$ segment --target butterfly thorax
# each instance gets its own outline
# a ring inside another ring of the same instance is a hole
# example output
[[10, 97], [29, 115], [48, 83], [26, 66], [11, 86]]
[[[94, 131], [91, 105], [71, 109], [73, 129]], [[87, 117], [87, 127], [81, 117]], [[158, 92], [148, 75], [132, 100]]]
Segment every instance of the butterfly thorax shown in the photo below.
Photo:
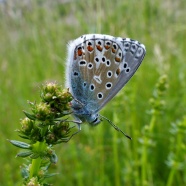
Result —
[[70, 103], [72, 104], [73, 115], [74, 115], [76, 119], [80, 120], [81, 122], [85, 122], [89, 123], [89, 124], [94, 126], [100, 123], [102, 121], [99, 118], [99, 114], [93, 110], [89, 108], [94, 105], [90, 101], [89, 104], [85, 104], [78, 102], [76, 101], [78, 100], [74, 100]]

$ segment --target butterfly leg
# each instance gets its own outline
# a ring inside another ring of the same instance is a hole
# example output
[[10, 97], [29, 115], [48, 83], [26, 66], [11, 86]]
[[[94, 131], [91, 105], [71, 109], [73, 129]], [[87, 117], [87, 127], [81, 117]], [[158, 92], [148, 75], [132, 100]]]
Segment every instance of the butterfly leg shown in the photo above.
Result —
[[[81, 131], [81, 127], [82, 121], [80, 120], [76, 121], [69, 121], [67, 122], [72, 122], [77, 124], [78, 128], [78, 131], [74, 132], [69, 138], [65, 139], [66, 144], [73, 136], [77, 134]], [[72, 129], [74, 127], [73, 125]]]

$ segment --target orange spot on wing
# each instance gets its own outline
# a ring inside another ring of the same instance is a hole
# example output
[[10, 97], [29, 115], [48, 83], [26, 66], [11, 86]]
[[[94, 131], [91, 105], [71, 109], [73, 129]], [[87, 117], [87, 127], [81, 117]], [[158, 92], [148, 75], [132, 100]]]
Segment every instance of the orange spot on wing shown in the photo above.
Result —
[[82, 49], [78, 49], [77, 54], [79, 55], [77, 56], [82, 56], [83, 52], [82, 53]]
[[119, 68], [116, 70], [116, 74], [119, 75], [120, 73], [120, 69]]
[[92, 46], [87, 46], [87, 50], [90, 52], [92, 52], [94, 50]]
[[96, 45], [96, 48], [100, 51], [104, 50], [103, 49], [100, 45]]
[[121, 62], [121, 58], [117, 57], [115, 57], [115, 61], [117, 62]]
[[116, 51], [113, 47], [112, 49], [112, 52], [115, 53], [116, 53]]
[[108, 50], [110, 47], [111, 46], [105, 45], [105, 49]]

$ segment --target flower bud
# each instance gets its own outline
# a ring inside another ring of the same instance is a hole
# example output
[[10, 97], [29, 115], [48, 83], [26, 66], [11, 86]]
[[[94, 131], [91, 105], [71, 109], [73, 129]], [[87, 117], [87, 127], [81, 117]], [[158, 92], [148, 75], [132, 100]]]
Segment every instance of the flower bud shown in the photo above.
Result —
[[43, 102], [39, 103], [40, 104], [36, 105], [35, 109], [35, 113], [38, 120], [47, 120], [45, 119], [50, 118], [51, 115], [50, 106], [45, 103], [41, 103]]
[[26, 117], [25, 118], [21, 120], [21, 131], [25, 133], [29, 133], [32, 129], [34, 124], [34, 121]]

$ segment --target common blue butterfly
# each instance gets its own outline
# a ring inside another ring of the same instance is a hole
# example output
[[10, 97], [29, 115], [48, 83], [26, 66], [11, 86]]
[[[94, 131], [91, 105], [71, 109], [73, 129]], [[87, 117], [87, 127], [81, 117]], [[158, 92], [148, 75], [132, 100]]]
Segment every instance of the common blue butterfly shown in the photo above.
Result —
[[[69, 43], [68, 50], [68, 54], [66, 74], [66, 85], [70, 90], [71, 94], [73, 95], [74, 99], [71, 103], [74, 116], [78, 122], [79, 130], [81, 130], [80, 126], [82, 122], [88, 122], [89, 124], [94, 126], [101, 122], [101, 118], [107, 119], [104, 117], [99, 115], [99, 111], [120, 91], [133, 75], [136, 71], [140, 65], [145, 55], [146, 51], [145, 46], [137, 41], [128, 38], [114, 37], [109, 35], [93, 34], [84, 35]], [[130, 137], [125, 134], [116, 126], [109, 120], [107, 120], [116, 130], [120, 131], [125, 135], [130, 138]]]

